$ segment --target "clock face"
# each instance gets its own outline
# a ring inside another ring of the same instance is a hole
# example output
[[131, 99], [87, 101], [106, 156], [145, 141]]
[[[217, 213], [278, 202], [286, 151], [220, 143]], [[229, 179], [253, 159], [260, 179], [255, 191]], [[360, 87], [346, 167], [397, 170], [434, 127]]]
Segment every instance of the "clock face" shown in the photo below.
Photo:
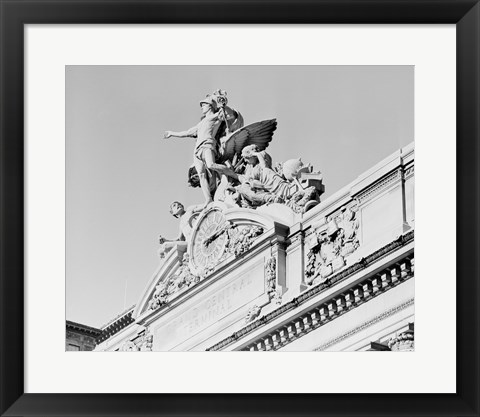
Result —
[[222, 256], [224, 252], [227, 238], [226, 229], [227, 222], [222, 212], [216, 209], [212, 209], [204, 214], [198, 219], [194, 233], [191, 248], [191, 259], [194, 267], [197, 271], [204, 270], [205, 268], [214, 266]]

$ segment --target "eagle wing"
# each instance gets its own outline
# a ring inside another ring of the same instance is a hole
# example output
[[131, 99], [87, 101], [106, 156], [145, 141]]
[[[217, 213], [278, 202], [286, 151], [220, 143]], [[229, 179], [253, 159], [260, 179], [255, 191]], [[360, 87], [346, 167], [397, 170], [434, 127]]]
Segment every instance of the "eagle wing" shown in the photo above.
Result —
[[249, 145], [256, 144], [260, 152], [261, 151], [267, 148], [272, 139], [274, 131], [276, 130], [277, 124], [276, 119], [271, 119], [258, 122], [242, 127], [231, 134], [226, 140], [222, 146], [223, 150], [221, 159], [222, 161], [232, 160], [235, 154], [241, 154], [243, 148]]

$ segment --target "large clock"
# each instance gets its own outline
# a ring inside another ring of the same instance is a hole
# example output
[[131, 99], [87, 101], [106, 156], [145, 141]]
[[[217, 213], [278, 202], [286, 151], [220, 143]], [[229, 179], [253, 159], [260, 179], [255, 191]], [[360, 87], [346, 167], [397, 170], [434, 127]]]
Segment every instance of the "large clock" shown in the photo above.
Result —
[[227, 235], [226, 231], [228, 223], [222, 212], [216, 208], [212, 208], [201, 214], [196, 223], [192, 238], [190, 249], [190, 258], [193, 270], [200, 274], [204, 271], [214, 267], [218, 262], [224, 253], [227, 242]]

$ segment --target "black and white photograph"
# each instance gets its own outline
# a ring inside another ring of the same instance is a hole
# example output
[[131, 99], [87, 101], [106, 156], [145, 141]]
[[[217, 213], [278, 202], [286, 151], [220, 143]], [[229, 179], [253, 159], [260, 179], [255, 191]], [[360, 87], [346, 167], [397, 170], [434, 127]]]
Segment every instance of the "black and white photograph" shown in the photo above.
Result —
[[66, 65], [65, 70], [66, 156], [66, 331], [65, 350], [101, 352], [270, 351], [312, 352], [367, 351], [413, 352], [415, 328], [414, 230], [415, 226], [414, 65], [331, 66], [305, 65], [191, 66]]
[[1, 197], [0, 314], [0, 416], [7, 416], [255, 416], [478, 416], [479, 288], [479, 66], [480, 0], [412, 2], [239, 1], [34, 1], [0, 0], [0, 98], [0, 193]]

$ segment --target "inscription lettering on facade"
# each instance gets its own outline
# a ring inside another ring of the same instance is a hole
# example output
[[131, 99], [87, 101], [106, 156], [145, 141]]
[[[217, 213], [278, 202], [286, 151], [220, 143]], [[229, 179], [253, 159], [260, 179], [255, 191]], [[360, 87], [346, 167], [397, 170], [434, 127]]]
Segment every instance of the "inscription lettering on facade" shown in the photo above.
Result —
[[[242, 274], [225, 287], [219, 289], [199, 302], [192, 305], [185, 311], [171, 320], [168, 325], [159, 327], [155, 333], [154, 343], [159, 343], [163, 345], [168, 343], [168, 347], [172, 347], [184, 341], [205, 329], [220, 322], [224, 317], [231, 314], [238, 309], [265, 293], [265, 283], [263, 269], [263, 263], [258, 265]], [[245, 312], [241, 312], [241, 317], [244, 318]], [[161, 347], [165, 349], [166, 345]]]

